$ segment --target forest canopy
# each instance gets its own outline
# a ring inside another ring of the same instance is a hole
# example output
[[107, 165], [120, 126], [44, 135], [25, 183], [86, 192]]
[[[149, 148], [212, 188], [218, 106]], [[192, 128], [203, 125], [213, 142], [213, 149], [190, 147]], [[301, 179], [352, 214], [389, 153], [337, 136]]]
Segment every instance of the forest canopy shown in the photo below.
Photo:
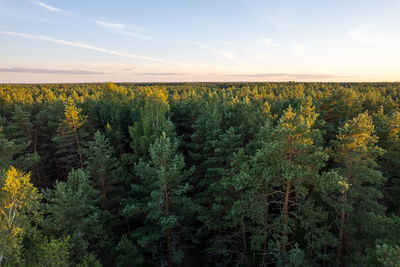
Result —
[[0, 84], [0, 266], [400, 266], [400, 83], [304, 83], [288, 82], [284, 83], [246, 83], [94, 84]]

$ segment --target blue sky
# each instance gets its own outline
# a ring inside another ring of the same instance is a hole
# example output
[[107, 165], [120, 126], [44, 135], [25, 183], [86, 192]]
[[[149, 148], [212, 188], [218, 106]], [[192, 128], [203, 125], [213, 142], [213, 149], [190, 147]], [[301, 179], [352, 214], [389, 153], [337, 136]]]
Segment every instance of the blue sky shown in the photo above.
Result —
[[140, 1], [24, 0], [0, 0], [0, 82], [86, 82], [105, 81], [125, 82], [179, 81], [400, 81], [400, 1], [368, 1], [351, 0], [343, 1], [275, 0], [226, 0], [179, 1], [153, 0]]

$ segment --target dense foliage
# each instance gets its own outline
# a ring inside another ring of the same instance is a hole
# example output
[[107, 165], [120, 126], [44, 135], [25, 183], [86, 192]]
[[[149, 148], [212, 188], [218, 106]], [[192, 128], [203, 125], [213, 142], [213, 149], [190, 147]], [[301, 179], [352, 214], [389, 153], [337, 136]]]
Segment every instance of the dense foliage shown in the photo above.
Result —
[[0, 266], [336, 266], [400, 266], [400, 83], [244, 83], [110, 84], [72, 84], [0, 85]]

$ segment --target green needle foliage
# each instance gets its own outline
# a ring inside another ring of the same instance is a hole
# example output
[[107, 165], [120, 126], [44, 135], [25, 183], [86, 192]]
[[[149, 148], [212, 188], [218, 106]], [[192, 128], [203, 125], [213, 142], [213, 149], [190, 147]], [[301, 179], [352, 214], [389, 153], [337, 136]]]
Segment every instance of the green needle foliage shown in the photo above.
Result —
[[71, 171], [66, 182], [56, 182], [53, 189], [45, 189], [44, 196], [46, 200], [43, 207], [46, 216], [42, 226], [45, 232], [55, 238], [69, 238], [70, 252], [73, 259], [78, 262], [83, 260], [88, 252], [94, 252], [97, 248], [101, 247], [104, 236], [102, 221], [102, 212], [97, 205], [99, 201], [99, 192], [91, 186], [88, 174], [84, 171], [80, 169]]
[[102, 203], [106, 206], [112, 206], [113, 199], [118, 192], [118, 184], [121, 180], [119, 177], [120, 174], [118, 161], [114, 156], [114, 150], [111, 146], [108, 140], [104, 135], [97, 131], [94, 136], [92, 141], [88, 141], [88, 147], [85, 153], [85, 157], [86, 161], [84, 163], [93, 183], [95, 187], [101, 194]]
[[63, 165], [68, 170], [74, 168], [84, 168], [83, 161], [83, 148], [81, 142], [82, 137], [86, 137], [86, 132], [82, 131], [82, 127], [85, 123], [86, 117], [81, 114], [81, 109], [78, 108], [72, 99], [68, 99], [68, 100], [65, 104], [64, 116], [63, 120], [59, 123], [58, 134], [52, 139], [57, 145], [57, 152]]
[[[363, 222], [370, 219], [370, 213], [383, 214], [385, 209], [378, 201], [382, 196], [382, 189], [383, 185], [386, 180], [379, 170], [379, 166], [376, 159], [383, 154], [384, 150], [377, 146], [378, 138], [375, 134], [374, 126], [372, 122], [372, 118], [366, 113], [362, 113], [346, 123], [343, 127], [339, 128], [339, 133], [336, 140], [332, 141], [334, 149], [333, 159], [338, 163], [337, 169], [339, 174], [345, 178], [341, 192], [342, 196], [340, 201], [342, 206], [339, 213], [340, 216], [336, 262], [340, 265], [341, 263], [344, 245], [352, 250], [360, 250], [369, 242], [365, 242], [365, 238], [371, 237], [370, 230], [364, 227]], [[358, 225], [358, 227], [351, 227], [354, 225]]]
[[190, 189], [187, 179], [191, 171], [184, 171], [185, 164], [182, 155], [177, 154], [177, 140], [172, 140], [163, 132], [161, 136], [155, 140], [154, 144], [150, 146], [149, 151], [150, 159], [148, 162], [140, 161], [135, 168], [141, 183], [132, 185], [132, 190], [138, 195], [143, 196], [139, 199], [132, 199], [124, 209], [124, 213], [130, 216], [141, 216], [144, 223], [144, 227], [138, 227], [132, 234], [138, 245], [140, 247], [151, 253], [153, 258], [166, 262], [171, 266], [182, 261], [184, 244], [190, 235], [192, 230], [189, 225], [185, 225], [185, 219], [194, 215], [195, 210], [195, 206], [187, 195], [187, 193]]
[[45, 84], [0, 84], [0, 266], [301, 266], [399, 266], [400, 228], [400, 83], [241, 83], [175, 83], [133, 84], [129, 83]]

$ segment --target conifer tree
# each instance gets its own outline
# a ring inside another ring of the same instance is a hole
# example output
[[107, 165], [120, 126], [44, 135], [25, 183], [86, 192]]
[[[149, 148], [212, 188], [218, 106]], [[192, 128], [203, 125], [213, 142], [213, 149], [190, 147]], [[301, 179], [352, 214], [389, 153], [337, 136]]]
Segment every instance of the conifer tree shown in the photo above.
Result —
[[122, 182], [119, 177], [120, 173], [118, 161], [114, 156], [114, 150], [111, 146], [108, 140], [104, 135], [97, 131], [94, 136], [92, 141], [88, 142], [88, 147], [85, 153], [85, 163], [86, 169], [89, 173], [95, 187], [102, 194], [102, 204], [110, 208], [110, 205], [113, 205], [115, 201], [119, 201], [115, 194], [122, 194], [118, 190], [118, 183]]
[[32, 146], [32, 152], [37, 152], [37, 133], [35, 129], [34, 130], [34, 125], [30, 119], [31, 115], [30, 113], [23, 110], [20, 106], [16, 106], [14, 111], [12, 114], [11, 122], [9, 124], [7, 128], [10, 136], [16, 143], [25, 144]]
[[380, 156], [380, 163], [381, 169], [384, 175], [388, 179], [385, 185], [385, 198], [390, 204], [388, 207], [388, 212], [400, 214], [400, 141], [400, 112], [396, 111], [390, 115], [385, 114], [382, 105], [374, 115], [373, 113], [373, 120], [376, 131], [376, 133], [379, 137], [378, 145], [387, 151], [381, 158]]
[[246, 266], [249, 262], [248, 257], [248, 239], [247, 235], [249, 231], [247, 224], [249, 203], [255, 199], [250, 200], [251, 188], [252, 180], [249, 174], [248, 156], [244, 154], [244, 150], [240, 149], [237, 153], [232, 154], [230, 160], [230, 166], [221, 173], [221, 179], [212, 184], [209, 189], [211, 194], [212, 201], [209, 208], [204, 208], [201, 219], [205, 222], [206, 229], [212, 230], [212, 244], [208, 250], [210, 262], [219, 266], [223, 266], [229, 263]]
[[231, 162], [233, 154], [243, 145], [242, 137], [239, 133], [239, 126], [232, 127], [227, 128], [236, 120], [230, 107], [226, 107], [216, 99], [212, 98], [210, 103], [203, 103], [203, 106], [198, 117], [193, 125], [194, 132], [191, 136], [191, 142], [188, 146], [190, 150], [188, 154], [192, 164], [196, 165], [196, 170], [194, 174], [191, 178], [191, 184], [196, 185], [193, 195], [193, 200], [203, 208], [200, 211], [199, 219], [205, 226], [202, 233], [210, 247], [207, 253], [211, 259], [222, 264], [226, 259], [233, 257], [238, 264], [244, 263], [243, 259], [244, 252], [242, 248], [243, 242], [235, 242], [243, 236], [240, 232], [228, 227], [234, 227], [236, 223], [228, 223], [226, 211], [229, 209], [234, 197], [229, 192], [222, 180], [231, 178]]
[[10, 137], [14, 143], [22, 147], [23, 149], [22, 153], [24, 153], [24, 168], [30, 168], [34, 169], [34, 173], [36, 177], [37, 182], [40, 186], [40, 177], [39, 164], [40, 158], [37, 147], [38, 145], [38, 130], [35, 126], [31, 119], [31, 114], [23, 110], [20, 106], [16, 106], [13, 115], [9, 124], [7, 128]]
[[122, 153], [128, 143], [128, 136], [126, 136], [126, 127], [125, 122], [131, 120], [132, 109], [136, 106], [133, 100], [134, 93], [123, 86], [118, 86], [112, 83], [107, 83], [104, 88], [101, 89], [101, 93], [96, 100], [93, 101], [90, 105], [86, 105], [85, 108], [88, 113], [88, 117], [90, 117], [90, 123], [97, 129], [103, 129], [104, 133], [118, 153]]
[[[216, 254], [217, 258], [221, 258], [227, 246], [231, 246], [234, 242], [242, 237], [242, 233], [233, 230], [233, 227], [238, 225], [237, 220], [240, 216], [236, 218], [227, 214], [226, 211], [232, 208], [232, 202], [236, 199], [237, 195], [233, 195], [231, 186], [233, 171], [232, 161], [234, 155], [242, 144], [240, 135], [235, 133], [234, 129], [230, 128], [227, 132], [220, 135], [213, 142], [214, 156], [207, 159], [205, 164], [208, 166], [207, 171], [203, 179], [209, 182], [204, 191], [197, 194], [198, 199], [198, 203], [202, 204], [203, 208], [201, 210], [199, 218], [205, 225], [207, 230], [212, 232], [213, 240], [207, 240], [217, 245], [212, 250], [212, 254]], [[242, 247], [243, 243], [241, 243], [238, 249], [231, 250], [235, 257], [241, 258], [237, 264], [243, 263], [243, 256], [245, 252]], [[241, 236], [238, 239], [237, 235]], [[236, 239], [232, 238], [236, 236]]]
[[13, 160], [15, 155], [19, 153], [21, 151], [21, 147], [15, 145], [14, 142], [7, 140], [2, 131], [2, 129], [0, 126], [0, 171], [6, 171], [9, 167], [11, 164]]
[[66, 103], [65, 102], [64, 118], [60, 124], [58, 130], [58, 135], [54, 136], [54, 140], [57, 144], [58, 150], [57, 152], [60, 156], [60, 160], [65, 164], [64, 168], [67, 170], [80, 167], [80, 168], [84, 168], [83, 161], [83, 157], [81, 141], [80, 139], [85, 136], [86, 136], [86, 132], [81, 131], [81, 128], [85, 122], [86, 117], [81, 114], [81, 109], [77, 107], [73, 100], [70, 97]]
[[207, 171], [209, 167], [216, 167], [211, 163], [214, 159], [215, 151], [214, 144], [223, 132], [222, 125], [223, 115], [221, 110], [217, 103], [213, 103], [209, 104], [205, 104], [200, 114], [193, 125], [194, 132], [191, 137], [191, 145], [189, 155], [193, 162], [193, 164], [197, 166], [194, 177], [198, 181], [192, 181], [195, 183], [200, 182], [199, 187], [206, 187], [209, 183], [207, 175]]
[[54, 178], [59, 179], [64, 179], [61, 170], [65, 167], [60, 165], [60, 157], [64, 153], [58, 153], [57, 145], [60, 149], [62, 144], [54, 142], [55, 140], [61, 141], [62, 139], [59, 130], [60, 123], [64, 116], [64, 106], [62, 102], [58, 101], [59, 102], [49, 103], [38, 112], [35, 117], [35, 122], [39, 130], [38, 133], [38, 143], [37, 148], [40, 153], [40, 158], [41, 186], [46, 187], [52, 185]]
[[[337, 266], [341, 266], [342, 262], [343, 250], [345, 246], [345, 240], [347, 240], [347, 246], [356, 249], [365, 246], [362, 241], [368, 229], [363, 229], [362, 224], [362, 220], [368, 220], [370, 212], [381, 214], [385, 209], [377, 202], [382, 196], [381, 188], [385, 180], [378, 168], [377, 157], [383, 154], [383, 150], [377, 146], [378, 139], [375, 133], [371, 117], [366, 112], [360, 114], [340, 128], [336, 140], [332, 142], [334, 149], [333, 159], [338, 163], [337, 172], [345, 178], [340, 202], [341, 206], [339, 217], [338, 245], [336, 259]], [[360, 224], [359, 230], [353, 226]]]
[[[43, 236], [39, 233], [35, 233], [34, 238], [30, 238], [29, 243], [33, 244], [30, 246], [25, 246], [21, 254], [21, 258], [19, 262], [20, 266], [26, 267], [33, 266], [60, 267], [66, 267], [71, 266], [72, 262], [70, 256], [68, 245], [68, 238], [60, 239], [49, 239]], [[26, 239], [24, 243], [28, 243]]]
[[[323, 152], [320, 145], [321, 141], [321, 135], [319, 130], [312, 128], [318, 115], [314, 112], [312, 106], [306, 107], [309, 103], [302, 106], [296, 111], [289, 107], [280, 118], [276, 127], [271, 128], [268, 124], [262, 130], [259, 137], [262, 145], [252, 160], [252, 170], [256, 173], [250, 176], [260, 179], [261, 198], [265, 201], [264, 210], [269, 209], [277, 209], [281, 211], [279, 217], [268, 223], [277, 225], [276, 229], [272, 229], [273, 236], [277, 237], [277, 230], [279, 231], [282, 259], [286, 262], [287, 249], [289, 242], [289, 236], [294, 230], [293, 219], [301, 221], [302, 209], [313, 205], [309, 199], [305, 198], [309, 193], [309, 187], [317, 183], [319, 175], [319, 171], [325, 164], [325, 162], [328, 158], [327, 154]], [[253, 197], [257, 198], [256, 190]], [[265, 217], [257, 215], [258, 219]]]
[[102, 213], [97, 205], [99, 200], [99, 192], [90, 185], [89, 176], [85, 171], [80, 169], [76, 170], [71, 170], [69, 174], [67, 182], [56, 182], [53, 189], [45, 189], [44, 194], [46, 201], [43, 206], [45, 214], [45, 219], [42, 226], [48, 235], [55, 238], [64, 238], [69, 237], [69, 242], [71, 245], [71, 252], [72, 258], [78, 261], [82, 261], [88, 252], [93, 252], [95, 247], [101, 247], [104, 236], [102, 221]]
[[395, 210], [397, 206], [397, 216], [400, 216], [400, 112], [396, 110], [388, 119], [388, 124], [387, 128], [388, 136], [386, 143], [382, 147], [387, 151], [384, 156], [384, 173], [388, 177], [388, 181], [386, 185], [388, 193], [390, 194], [389, 200], [392, 204]]
[[399, 266], [400, 258], [400, 246], [391, 246], [384, 244], [382, 245], [378, 245], [377, 244], [375, 254], [376, 252], [378, 262], [383, 266], [388, 267], [394, 267]]
[[174, 129], [169, 125], [171, 122], [167, 117], [167, 113], [169, 110], [169, 106], [163, 94], [159, 95], [154, 95], [146, 99], [142, 110], [140, 110], [140, 119], [134, 123], [133, 127], [129, 127], [129, 133], [132, 140], [130, 146], [134, 152], [133, 156], [137, 159], [141, 158], [148, 159], [148, 149], [158, 136], [165, 130], [167, 135], [172, 137], [171, 135], [172, 133], [170, 129]]
[[190, 217], [195, 208], [191, 200], [186, 195], [190, 187], [186, 181], [189, 173], [184, 170], [185, 164], [182, 155], [177, 153], [177, 140], [171, 140], [164, 132], [154, 143], [149, 149], [150, 160], [147, 162], [142, 161], [135, 167], [137, 174], [140, 179], [140, 184], [131, 185], [133, 190], [139, 198], [130, 200], [123, 211], [128, 216], [141, 215], [143, 219], [143, 225], [135, 230], [133, 234], [138, 245], [152, 253], [154, 257], [161, 259], [165, 259], [169, 267], [181, 261], [183, 256], [182, 251], [183, 240], [190, 235], [190, 227], [184, 224], [184, 218]]

